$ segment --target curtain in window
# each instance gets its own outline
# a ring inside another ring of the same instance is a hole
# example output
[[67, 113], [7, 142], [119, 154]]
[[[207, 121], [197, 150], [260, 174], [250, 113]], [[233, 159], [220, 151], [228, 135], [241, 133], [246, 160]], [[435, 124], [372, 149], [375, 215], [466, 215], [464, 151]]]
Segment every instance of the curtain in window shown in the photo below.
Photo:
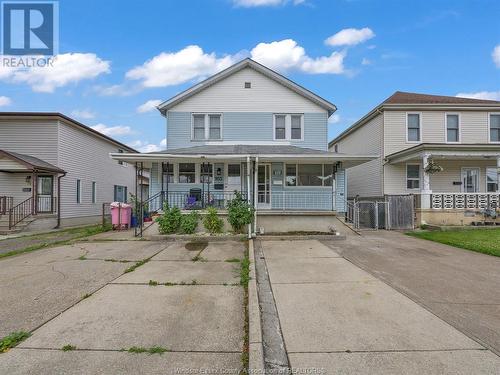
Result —
[[179, 163], [179, 183], [195, 183], [195, 164], [193, 163]]
[[193, 118], [193, 138], [196, 140], [200, 140], [205, 139], [205, 115], [194, 115]]
[[275, 138], [278, 139], [285, 139], [286, 135], [286, 116], [284, 115], [276, 115], [275, 118]]

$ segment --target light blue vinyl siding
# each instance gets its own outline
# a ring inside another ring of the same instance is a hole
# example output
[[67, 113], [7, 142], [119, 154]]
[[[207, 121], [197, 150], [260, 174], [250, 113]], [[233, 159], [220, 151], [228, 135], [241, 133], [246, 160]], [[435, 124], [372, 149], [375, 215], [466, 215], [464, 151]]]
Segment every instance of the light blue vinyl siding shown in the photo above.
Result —
[[336, 175], [336, 212], [346, 212], [346, 194], [347, 190], [346, 183], [346, 176], [345, 169], [338, 169]]
[[[273, 141], [273, 113], [267, 112], [223, 112], [223, 141], [227, 141], [233, 143], [240, 141], [245, 142]], [[167, 121], [167, 149], [171, 149], [196, 146], [204, 144], [204, 141], [191, 141], [191, 112], [168, 112]], [[312, 148], [327, 151], [327, 114], [318, 112], [317, 113], [304, 113], [304, 141], [290, 141], [291, 144], [300, 147]]]

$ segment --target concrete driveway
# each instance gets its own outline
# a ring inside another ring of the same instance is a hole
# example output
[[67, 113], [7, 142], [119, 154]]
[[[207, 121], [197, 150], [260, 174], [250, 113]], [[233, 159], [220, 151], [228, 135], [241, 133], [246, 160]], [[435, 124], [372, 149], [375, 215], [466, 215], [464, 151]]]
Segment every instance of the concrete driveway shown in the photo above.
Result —
[[325, 371], [329, 374], [444, 374], [494, 374], [500, 367], [500, 358], [478, 342], [472, 339], [385, 283], [341, 256], [340, 252], [333, 249], [342, 249], [349, 241], [332, 241], [332, 248], [315, 240], [303, 241], [257, 241], [256, 248], [263, 253], [277, 309], [283, 339], [290, 366], [297, 371]]
[[[20, 330], [31, 331], [32, 336], [7, 353], [0, 354], [0, 374], [103, 374], [164, 374], [178, 369], [197, 370], [201, 369], [238, 371], [242, 367], [241, 357], [244, 341], [244, 290], [239, 284], [239, 263], [233, 260], [244, 258], [245, 246], [243, 242], [222, 242], [210, 243], [203, 249], [188, 250], [183, 242], [175, 243], [140, 241], [107, 241], [103, 242], [87, 242], [29, 253], [0, 261], [0, 275], [4, 284], [0, 291], [1, 336]], [[168, 351], [162, 354], [132, 353], [125, 352], [132, 347], [145, 348], [160, 347]], [[140, 260], [149, 260], [131, 272], [123, 272]], [[76, 350], [68, 351], [60, 350], [67, 345], [75, 346]]]
[[329, 245], [342, 256], [403, 293], [452, 325], [500, 355], [500, 258], [411, 237], [395, 232], [379, 231], [377, 232], [364, 232], [362, 236], [348, 235], [345, 243], [339, 244], [330, 241]]

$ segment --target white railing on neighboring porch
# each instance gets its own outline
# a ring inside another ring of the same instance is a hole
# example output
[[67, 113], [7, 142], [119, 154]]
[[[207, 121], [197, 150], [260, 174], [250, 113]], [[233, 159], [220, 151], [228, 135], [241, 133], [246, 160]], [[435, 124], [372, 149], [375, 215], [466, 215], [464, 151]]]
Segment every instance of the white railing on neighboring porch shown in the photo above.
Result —
[[432, 193], [430, 197], [431, 209], [488, 209], [486, 208], [495, 209], [499, 207], [500, 199], [500, 193]]

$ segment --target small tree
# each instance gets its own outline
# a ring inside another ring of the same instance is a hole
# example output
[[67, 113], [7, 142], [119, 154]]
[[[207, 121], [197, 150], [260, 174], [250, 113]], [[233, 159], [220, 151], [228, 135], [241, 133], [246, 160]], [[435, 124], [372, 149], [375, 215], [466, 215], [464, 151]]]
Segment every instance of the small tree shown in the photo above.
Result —
[[254, 208], [245, 201], [242, 197], [241, 193], [235, 191], [235, 198], [230, 201], [227, 206], [228, 210], [228, 220], [233, 229], [237, 233], [242, 233], [244, 226], [252, 223], [254, 212]]
[[181, 210], [177, 207], [170, 208], [166, 202], [164, 208], [164, 214], [158, 217], [156, 221], [159, 225], [159, 229], [160, 233], [165, 234], [169, 234], [174, 233], [178, 231], [181, 223], [182, 217]]
[[204, 219], [203, 222], [205, 229], [211, 234], [221, 233], [223, 229], [224, 223], [222, 219], [218, 216], [217, 211], [214, 207], [209, 207], [207, 210], [207, 214]]

